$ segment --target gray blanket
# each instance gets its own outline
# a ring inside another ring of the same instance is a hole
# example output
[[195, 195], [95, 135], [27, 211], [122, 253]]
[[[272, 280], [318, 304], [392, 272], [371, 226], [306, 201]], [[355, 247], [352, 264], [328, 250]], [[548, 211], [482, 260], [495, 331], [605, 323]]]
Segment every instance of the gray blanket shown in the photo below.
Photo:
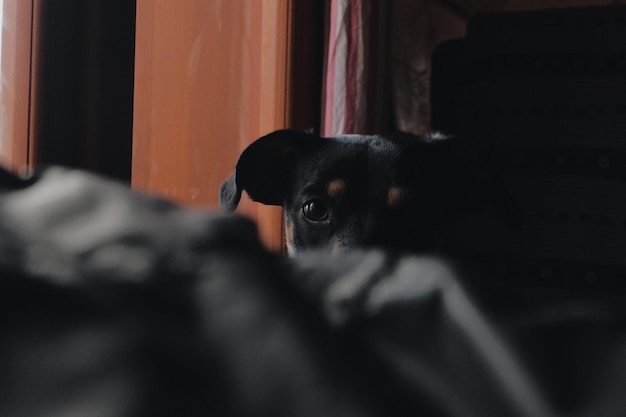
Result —
[[0, 416], [383, 416], [428, 415], [471, 416], [626, 416], [626, 337], [622, 295], [611, 291], [591, 295], [547, 285], [546, 289], [484, 278], [460, 259], [372, 250], [333, 257], [316, 252], [292, 259], [268, 253], [259, 242], [254, 224], [244, 218], [186, 209], [83, 172], [51, 168], [27, 180], [0, 171]]

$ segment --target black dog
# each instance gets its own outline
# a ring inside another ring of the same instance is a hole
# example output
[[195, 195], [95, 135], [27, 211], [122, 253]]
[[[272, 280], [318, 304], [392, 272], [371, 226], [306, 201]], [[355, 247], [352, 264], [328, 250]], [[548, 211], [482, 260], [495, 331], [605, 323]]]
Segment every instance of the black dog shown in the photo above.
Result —
[[347, 248], [367, 246], [384, 246], [416, 251], [429, 251], [437, 248], [439, 233], [456, 215], [479, 208], [490, 201], [499, 205], [506, 200], [493, 166], [475, 146], [463, 140], [436, 135], [420, 138], [402, 134], [394, 137], [347, 135], [329, 138], [292, 130], [280, 130], [258, 139], [242, 153], [232, 175], [221, 184], [220, 203], [223, 210], [231, 212], [236, 209], [243, 189], [253, 200], [270, 205], [281, 205], [284, 209], [288, 252], [292, 255], [303, 250], [326, 248], [338, 253]]

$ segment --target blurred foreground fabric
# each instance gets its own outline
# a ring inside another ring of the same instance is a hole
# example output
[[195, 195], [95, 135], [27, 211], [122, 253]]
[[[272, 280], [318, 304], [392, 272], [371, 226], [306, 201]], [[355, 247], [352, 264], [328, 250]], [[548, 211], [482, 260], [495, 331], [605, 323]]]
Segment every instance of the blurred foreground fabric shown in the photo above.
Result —
[[89, 174], [60, 168], [50, 168], [30, 179], [20, 179], [0, 170], [0, 416], [430, 416], [626, 416], [626, 333], [623, 295], [612, 293], [595, 296], [548, 293], [486, 278], [462, 266], [464, 262], [423, 255], [398, 254], [381, 250], [359, 251], [335, 258], [316, 252], [291, 259], [268, 253], [258, 241], [255, 226], [245, 218], [185, 209]]

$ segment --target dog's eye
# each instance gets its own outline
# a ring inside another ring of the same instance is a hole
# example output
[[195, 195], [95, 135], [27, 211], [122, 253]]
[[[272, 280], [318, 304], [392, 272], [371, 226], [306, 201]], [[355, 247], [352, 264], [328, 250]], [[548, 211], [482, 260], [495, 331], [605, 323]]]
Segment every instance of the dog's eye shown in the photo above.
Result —
[[309, 220], [317, 222], [324, 221], [328, 219], [329, 215], [327, 203], [321, 199], [313, 199], [304, 203], [302, 209], [304, 216]]

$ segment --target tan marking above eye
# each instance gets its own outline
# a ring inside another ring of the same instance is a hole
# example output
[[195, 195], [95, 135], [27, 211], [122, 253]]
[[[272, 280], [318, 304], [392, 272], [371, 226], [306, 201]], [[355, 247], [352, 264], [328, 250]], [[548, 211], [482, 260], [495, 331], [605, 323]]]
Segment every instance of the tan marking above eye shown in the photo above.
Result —
[[401, 203], [404, 198], [406, 194], [406, 190], [400, 187], [392, 186], [389, 190], [387, 197], [387, 202], [388, 206], [392, 208], [397, 206]]
[[328, 183], [327, 188], [327, 193], [330, 198], [336, 199], [341, 197], [345, 193], [346, 185], [345, 181], [341, 179], [333, 179]]

